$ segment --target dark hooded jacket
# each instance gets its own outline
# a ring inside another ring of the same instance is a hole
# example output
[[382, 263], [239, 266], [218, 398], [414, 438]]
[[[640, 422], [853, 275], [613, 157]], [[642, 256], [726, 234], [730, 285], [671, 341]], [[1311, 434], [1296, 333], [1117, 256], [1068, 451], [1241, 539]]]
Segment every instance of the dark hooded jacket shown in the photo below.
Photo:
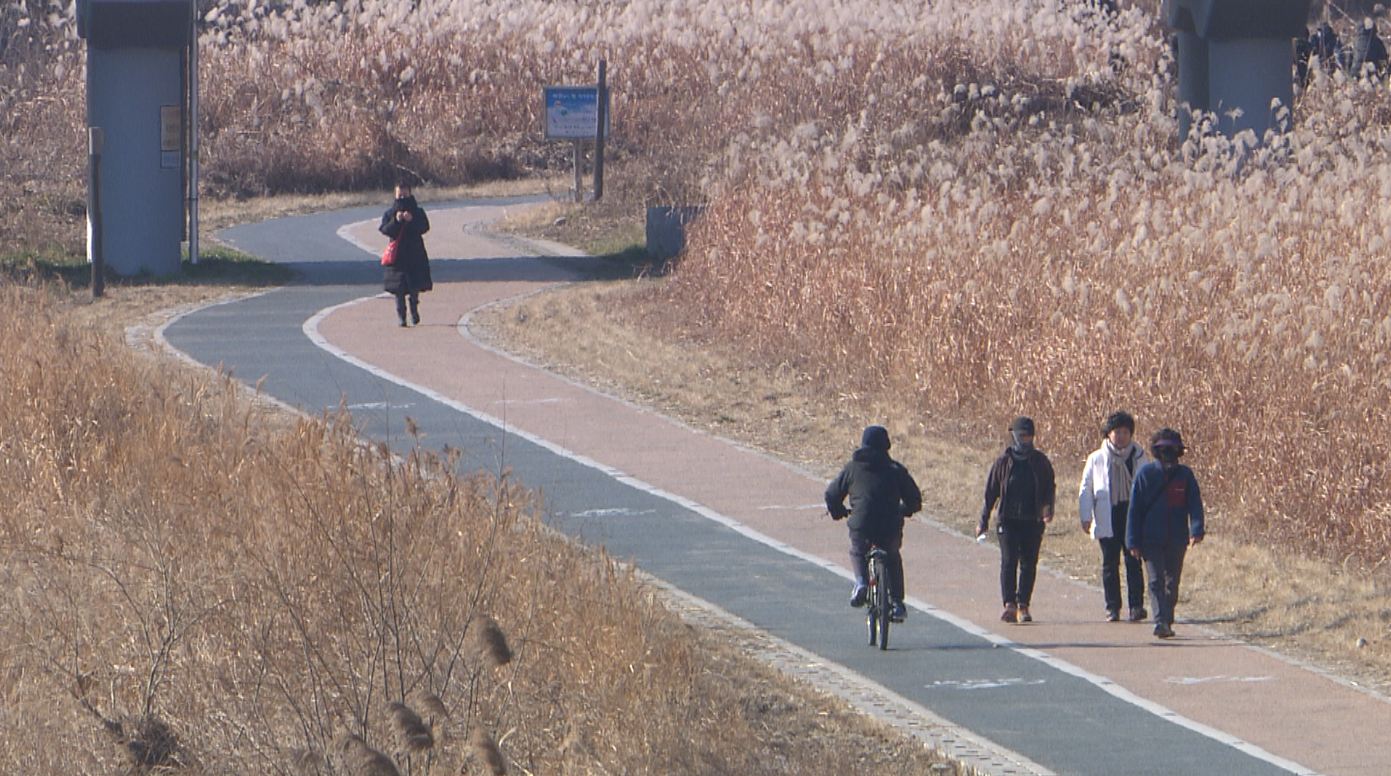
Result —
[[[992, 466], [988, 475], [984, 496], [984, 504], [978, 523], [977, 534], [984, 533], [988, 527], [990, 515], [997, 502], [1000, 506], [999, 519], [1003, 522], [1042, 522], [1045, 516], [1051, 518], [1053, 514], [1056, 489], [1054, 471], [1047, 456], [1035, 448], [1030, 448], [1026, 453], [1010, 448], [1005, 450]], [[1021, 498], [1010, 490], [1011, 483], [1019, 481], [1017, 469], [1021, 463], [1026, 463], [1031, 477], [1032, 491]]]
[[[430, 230], [429, 220], [424, 210], [418, 206], [413, 196], [396, 200], [383, 216], [379, 231], [394, 240], [400, 235], [401, 243], [398, 247], [395, 265], [384, 267], [384, 288], [388, 293], [399, 294], [430, 291], [433, 287], [428, 258], [422, 235]], [[410, 222], [396, 221], [396, 214], [401, 211], [408, 211], [413, 215]]]
[[[825, 493], [825, 501], [830, 514], [838, 519], [849, 515], [849, 529], [873, 536], [902, 529], [904, 518], [918, 512], [923, 504], [920, 489], [905, 467], [891, 458], [886, 450], [878, 447], [862, 446], [856, 450], [842, 471], [828, 486]], [[848, 510], [844, 502], [848, 495], [850, 505]]]

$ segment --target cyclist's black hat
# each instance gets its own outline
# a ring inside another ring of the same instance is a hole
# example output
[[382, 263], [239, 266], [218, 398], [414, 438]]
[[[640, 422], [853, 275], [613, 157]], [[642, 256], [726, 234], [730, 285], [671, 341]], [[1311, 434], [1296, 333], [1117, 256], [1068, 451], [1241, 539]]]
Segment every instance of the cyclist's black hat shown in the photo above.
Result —
[[1118, 428], [1126, 428], [1133, 434], [1135, 430], [1135, 418], [1127, 412], [1123, 411], [1118, 411], [1111, 414], [1106, 418], [1101, 427], [1101, 435], [1104, 437], [1108, 436], [1112, 431]]
[[1035, 434], [1035, 427], [1034, 422], [1030, 417], [1024, 416], [1019, 416], [1014, 419], [1009, 428], [1010, 433], [1033, 435]]
[[888, 431], [885, 427], [878, 425], [872, 425], [865, 428], [862, 435], [861, 446], [887, 451], [891, 445]]

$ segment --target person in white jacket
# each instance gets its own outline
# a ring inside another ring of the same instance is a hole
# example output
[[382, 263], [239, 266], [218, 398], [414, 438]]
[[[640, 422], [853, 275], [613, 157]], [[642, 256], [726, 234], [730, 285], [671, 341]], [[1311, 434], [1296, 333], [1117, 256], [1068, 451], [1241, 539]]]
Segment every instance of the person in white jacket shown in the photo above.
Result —
[[1131, 622], [1141, 622], [1149, 616], [1143, 606], [1145, 587], [1143, 566], [1140, 560], [1125, 552], [1124, 548], [1131, 487], [1135, 473], [1148, 460], [1142, 447], [1133, 441], [1136, 420], [1129, 413], [1120, 410], [1107, 417], [1101, 428], [1103, 439], [1102, 446], [1088, 457], [1081, 478], [1079, 497], [1079, 512], [1082, 528], [1098, 541], [1102, 552], [1102, 577], [1107, 621], [1114, 622], [1120, 619], [1121, 597], [1119, 566], [1123, 558], [1126, 571], [1128, 617]]

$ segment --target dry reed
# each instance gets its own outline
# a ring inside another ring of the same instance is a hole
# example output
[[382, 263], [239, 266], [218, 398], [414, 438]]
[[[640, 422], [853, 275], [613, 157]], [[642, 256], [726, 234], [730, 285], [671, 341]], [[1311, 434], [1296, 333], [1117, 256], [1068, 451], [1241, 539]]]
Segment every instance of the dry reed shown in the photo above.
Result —
[[474, 635], [475, 643], [475, 650], [481, 662], [485, 662], [495, 667], [499, 667], [510, 662], [512, 658], [512, 653], [508, 645], [505, 635], [495, 620], [485, 614], [475, 625]]
[[391, 758], [370, 746], [357, 735], [349, 735], [344, 738], [341, 747], [344, 763], [348, 772], [354, 776], [400, 776], [400, 772]]
[[474, 754], [492, 776], [504, 776], [507, 772], [506, 762], [499, 748], [491, 735], [481, 728], [475, 728], [470, 735], [470, 743]]
[[404, 703], [394, 702], [389, 706], [396, 731], [406, 747], [412, 751], [419, 752], [428, 750], [434, 746], [435, 742], [433, 734], [430, 729], [416, 712]]

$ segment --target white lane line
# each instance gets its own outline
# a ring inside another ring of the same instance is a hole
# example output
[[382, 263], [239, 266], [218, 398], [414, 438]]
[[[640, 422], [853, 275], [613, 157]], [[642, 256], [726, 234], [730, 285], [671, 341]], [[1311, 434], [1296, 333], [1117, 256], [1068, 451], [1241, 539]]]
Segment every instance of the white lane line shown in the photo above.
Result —
[[968, 691], [1042, 685], [1046, 683], [1047, 679], [1027, 679], [1016, 677], [1008, 678], [964, 680], [946, 680], [934, 681], [924, 686], [928, 689], [943, 689], [964, 690]]
[[336, 231], [336, 236], [370, 254], [379, 255], [386, 246], [384, 242], [379, 245], [370, 245], [359, 239], [353, 234], [353, 230], [363, 225], [378, 223], [377, 219], [369, 219], [342, 225]]
[[617, 508], [599, 508], [567, 513], [569, 517], [615, 517], [632, 516], [653, 515], [657, 514], [656, 510], [648, 509], [640, 510], [619, 507]]
[[1220, 675], [1204, 677], [1170, 677], [1165, 680], [1170, 683], [1187, 686], [1219, 682], [1226, 683], [1259, 683], [1273, 680], [1272, 676], [1256, 676], [1236, 677]]
[[[323, 350], [384, 380], [395, 383], [574, 462], [595, 470], [638, 490], [668, 501], [786, 555], [805, 561], [852, 582], [852, 572], [831, 561], [806, 552], [768, 536], [692, 500], [649, 484], [620, 470], [554, 443], [535, 434], [508, 425], [505, 420], [488, 414], [424, 386], [418, 385], [357, 358], [328, 342], [318, 331], [319, 323], [335, 312], [374, 297], [363, 297], [323, 309], [307, 320], [303, 327], [305, 335]], [[1158, 703], [1142, 697], [1107, 678], [1074, 665], [1041, 650], [1024, 646], [919, 599], [910, 597], [904, 603], [991, 643], [1004, 647], [1094, 685], [1116, 698], [1257, 759], [1300, 776], [1319, 776], [1315, 771], [1213, 727], [1185, 717]], [[536, 367], [499, 350], [487, 347], [492, 352], [531, 368]]]
[[519, 406], [526, 405], [539, 405], [569, 403], [573, 400], [562, 398], [552, 397], [550, 398], [543, 398], [526, 400], [506, 399], [499, 399], [494, 401], [493, 404], [508, 405], [515, 405]]

